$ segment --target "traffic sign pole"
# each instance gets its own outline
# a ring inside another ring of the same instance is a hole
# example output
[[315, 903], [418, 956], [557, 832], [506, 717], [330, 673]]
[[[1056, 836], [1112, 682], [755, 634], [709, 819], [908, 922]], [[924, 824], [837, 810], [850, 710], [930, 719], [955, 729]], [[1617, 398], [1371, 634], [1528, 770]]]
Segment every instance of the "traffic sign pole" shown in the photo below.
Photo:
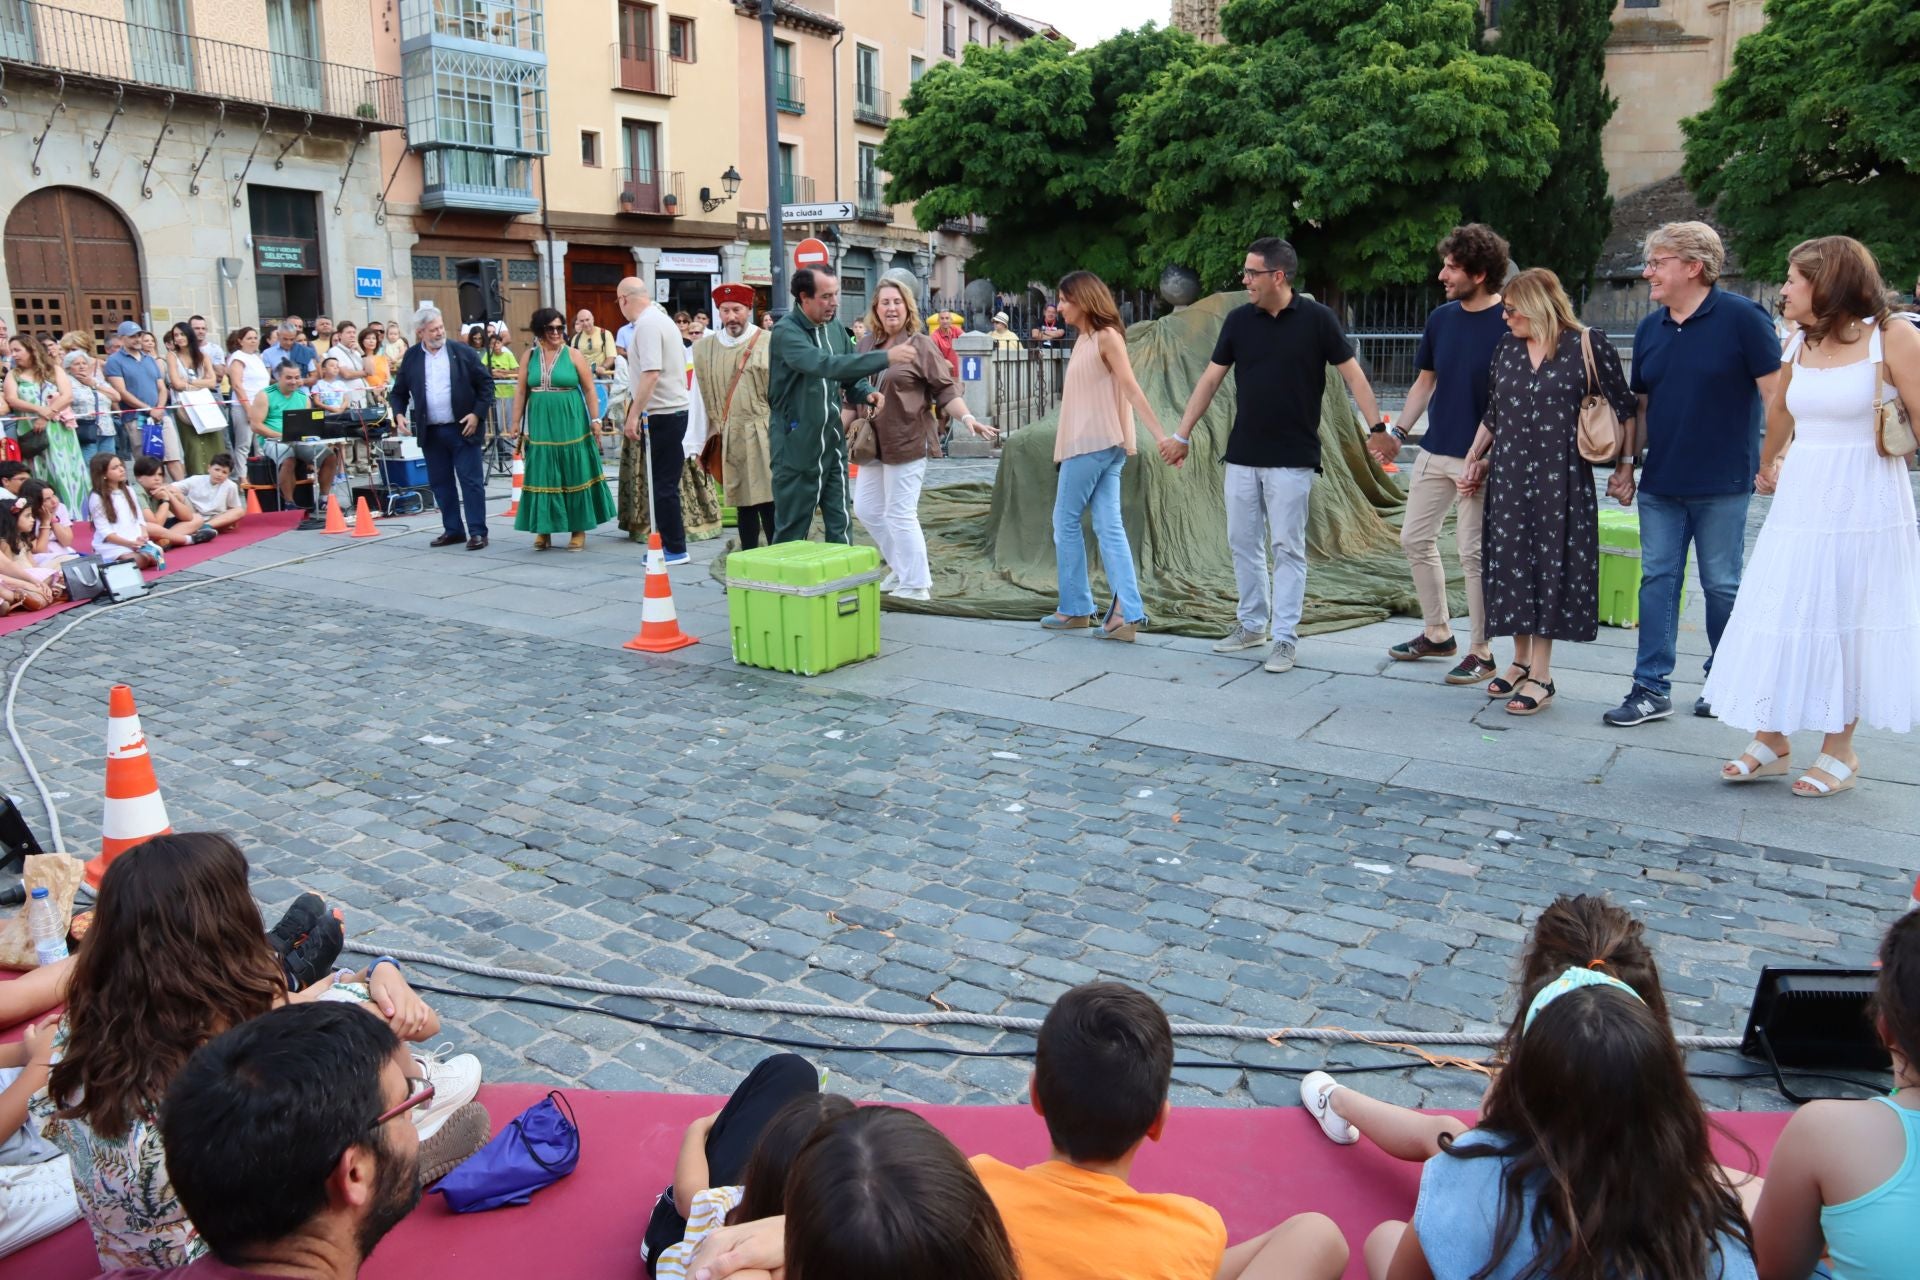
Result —
[[768, 188], [768, 218], [770, 241], [770, 313], [777, 319], [786, 312], [788, 299], [782, 208], [778, 201], [779, 189], [779, 137], [775, 87], [775, 15], [774, 0], [758, 0], [761, 21]]

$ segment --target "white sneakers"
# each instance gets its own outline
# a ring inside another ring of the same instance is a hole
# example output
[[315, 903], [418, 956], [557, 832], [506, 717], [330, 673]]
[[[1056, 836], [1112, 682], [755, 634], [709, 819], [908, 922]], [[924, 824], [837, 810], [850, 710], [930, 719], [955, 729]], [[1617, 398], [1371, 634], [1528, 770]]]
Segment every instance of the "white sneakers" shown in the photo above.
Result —
[[424, 1141], [436, 1134], [452, 1115], [476, 1097], [482, 1074], [481, 1064], [474, 1055], [466, 1054], [442, 1058], [452, 1047], [449, 1043], [432, 1052], [414, 1051], [414, 1056], [425, 1078], [434, 1083], [435, 1096], [424, 1110], [415, 1113], [414, 1118], [420, 1139]]
[[889, 592], [894, 598], [922, 601], [931, 600], [931, 592], [925, 588], [896, 588]]
[[898, 574], [890, 569], [880, 582], [878, 590], [883, 593], [892, 593], [899, 585]]
[[1335, 1143], [1349, 1145], [1356, 1143], [1360, 1135], [1355, 1127], [1332, 1109], [1330, 1101], [1335, 1090], [1340, 1087], [1331, 1075], [1323, 1071], [1314, 1071], [1303, 1078], [1300, 1088], [1302, 1103], [1317, 1121], [1327, 1137]]

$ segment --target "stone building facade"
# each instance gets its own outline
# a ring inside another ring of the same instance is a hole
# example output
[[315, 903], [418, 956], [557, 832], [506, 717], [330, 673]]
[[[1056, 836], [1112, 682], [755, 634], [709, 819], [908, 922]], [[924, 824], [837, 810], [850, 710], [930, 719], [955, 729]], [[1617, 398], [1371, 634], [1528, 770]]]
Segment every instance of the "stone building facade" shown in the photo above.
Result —
[[359, 6], [322, 6], [297, 0], [135, 0], [69, 0], [68, 6], [11, 0], [0, 22], [0, 62], [7, 87], [0, 113], [0, 167], [12, 178], [0, 191], [5, 250], [0, 285], [15, 332], [91, 331], [101, 339], [129, 317], [159, 331], [198, 312], [217, 333], [292, 312], [362, 316], [371, 308], [356, 298], [356, 282], [400, 278], [380, 201], [377, 136], [402, 118], [397, 83], [372, 72], [369, 27]]

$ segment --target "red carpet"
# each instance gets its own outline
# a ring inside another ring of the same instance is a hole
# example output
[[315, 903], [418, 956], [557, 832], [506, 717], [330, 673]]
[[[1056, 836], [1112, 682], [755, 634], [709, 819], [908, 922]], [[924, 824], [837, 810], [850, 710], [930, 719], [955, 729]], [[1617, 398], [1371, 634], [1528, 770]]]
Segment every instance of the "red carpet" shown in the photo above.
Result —
[[[530, 1205], [465, 1216], [449, 1214], [439, 1196], [432, 1196], [382, 1244], [361, 1274], [369, 1280], [487, 1280], [539, 1275], [544, 1280], [595, 1280], [640, 1276], [639, 1247], [654, 1196], [668, 1183], [684, 1124], [717, 1108], [721, 1100], [709, 1097], [567, 1090], [583, 1134], [582, 1159], [574, 1174], [535, 1196]], [[1420, 1166], [1395, 1161], [1364, 1142], [1348, 1149], [1328, 1143], [1303, 1109], [1178, 1108], [1163, 1143], [1149, 1146], [1137, 1163], [1134, 1182], [1145, 1191], [1177, 1191], [1204, 1199], [1220, 1209], [1236, 1242], [1300, 1211], [1319, 1210], [1337, 1221], [1355, 1251], [1348, 1277], [1364, 1277], [1358, 1247], [1377, 1222], [1411, 1214]], [[914, 1107], [934, 1121], [968, 1154], [988, 1153], [1013, 1163], [1036, 1163], [1048, 1154], [1044, 1125], [1027, 1107], [930, 1107]], [[97, 1273], [90, 1234], [80, 1225], [0, 1262], [0, 1280], [81, 1280]], [[1716, 1117], [1765, 1159], [1789, 1116], [1784, 1113], [1722, 1114]], [[497, 1129], [546, 1092], [536, 1085], [502, 1085], [481, 1091]], [[1746, 1158], [1732, 1142], [1720, 1139], [1719, 1158], [1737, 1168]]]
[[[194, 567], [226, 553], [293, 529], [302, 517], [302, 512], [295, 510], [246, 517], [239, 526], [206, 543], [175, 549], [166, 554], [166, 569], [147, 573], [145, 577], [150, 582], [180, 570]], [[68, 603], [41, 610], [17, 612], [0, 618], [0, 637], [22, 630], [80, 605]], [[73, 525], [76, 550], [86, 554], [92, 547], [92, 532], [90, 524], [79, 522]]]

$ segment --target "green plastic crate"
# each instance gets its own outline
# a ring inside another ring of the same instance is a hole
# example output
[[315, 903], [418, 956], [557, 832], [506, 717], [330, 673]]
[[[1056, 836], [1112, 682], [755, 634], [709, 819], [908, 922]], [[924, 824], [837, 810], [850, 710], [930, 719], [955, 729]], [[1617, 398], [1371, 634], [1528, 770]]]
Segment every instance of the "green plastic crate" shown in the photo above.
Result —
[[878, 655], [879, 649], [879, 556], [876, 548], [807, 542], [792, 542], [730, 553], [726, 562], [728, 605], [733, 658], [738, 664], [811, 676]]
[[[1638, 593], [1642, 582], [1641, 541], [1637, 512], [1629, 509], [1602, 508], [1598, 514], [1599, 556], [1598, 585], [1598, 615], [1600, 623], [1623, 628], [1636, 628], [1640, 621]], [[1685, 606], [1685, 583], [1683, 575], [1681, 607]]]

